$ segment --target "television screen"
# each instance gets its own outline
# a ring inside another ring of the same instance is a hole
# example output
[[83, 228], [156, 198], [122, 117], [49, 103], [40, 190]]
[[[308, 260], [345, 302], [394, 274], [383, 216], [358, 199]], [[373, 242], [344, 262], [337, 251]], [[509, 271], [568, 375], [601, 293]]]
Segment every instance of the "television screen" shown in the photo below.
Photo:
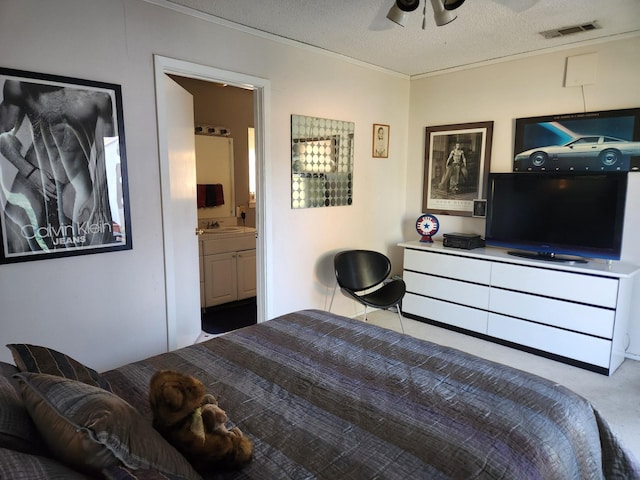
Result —
[[616, 260], [620, 260], [627, 186], [627, 172], [582, 173], [560, 172], [538, 172], [534, 173], [493, 173], [489, 175], [485, 240], [490, 245], [520, 250], [551, 259], [563, 259], [555, 255], [569, 255]]
[[516, 119], [515, 128], [514, 157], [513, 171], [640, 171], [640, 108], [628, 109], [544, 116]]

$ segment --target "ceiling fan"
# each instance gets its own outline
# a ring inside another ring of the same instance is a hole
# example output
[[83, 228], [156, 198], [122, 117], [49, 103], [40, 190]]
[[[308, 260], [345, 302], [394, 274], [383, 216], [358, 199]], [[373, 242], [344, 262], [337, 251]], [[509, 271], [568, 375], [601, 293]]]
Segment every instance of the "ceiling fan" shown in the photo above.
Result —
[[[452, 12], [461, 6], [465, 0], [430, 0], [434, 14], [434, 19], [437, 26], [443, 26], [455, 20], [458, 16]], [[419, 6], [421, 0], [395, 0], [387, 15], [388, 19], [401, 26], [405, 26], [410, 13], [416, 10]], [[539, 0], [491, 0], [518, 12], [526, 10], [534, 5]], [[425, 0], [423, 11], [423, 23], [422, 28], [425, 29], [426, 25], [426, 20], [427, 0]]]
[[[437, 26], [445, 25], [456, 19], [458, 16], [451, 12], [461, 6], [465, 0], [431, 0], [434, 15], [434, 19]], [[387, 14], [388, 19], [404, 27], [406, 24], [409, 14], [418, 8], [420, 0], [396, 0]], [[423, 23], [423, 30], [426, 25], [426, 10], [427, 0], [425, 0], [423, 11], [424, 20]]]

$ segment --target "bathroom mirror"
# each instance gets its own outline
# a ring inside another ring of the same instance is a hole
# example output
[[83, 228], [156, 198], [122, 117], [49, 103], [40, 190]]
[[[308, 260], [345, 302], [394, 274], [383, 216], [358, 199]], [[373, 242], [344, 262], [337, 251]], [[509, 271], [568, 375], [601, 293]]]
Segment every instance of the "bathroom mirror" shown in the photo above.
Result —
[[205, 134], [198, 131], [196, 126], [195, 145], [198, 215], [198, 219], [235, 217], [234, 166], [233, 139], [229, 137]]
[[296, 209], [351, 205], [352, 201], [354, 142], [355, 123], [351, 122], [296, 115], [291, 115], [291, 142], [292, 208]]

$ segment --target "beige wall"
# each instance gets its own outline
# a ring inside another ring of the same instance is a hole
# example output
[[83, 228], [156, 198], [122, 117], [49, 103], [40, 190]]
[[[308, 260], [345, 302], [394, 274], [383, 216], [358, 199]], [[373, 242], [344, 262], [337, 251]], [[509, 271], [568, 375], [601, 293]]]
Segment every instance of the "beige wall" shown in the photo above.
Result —
[[[0, 23], [0, 66], [119, 84], [122, 88], [134, 250], [0, 266], [1, 335], [3, 342], [29, 342], [57, 348], [98, 369], [108, 368], [166, 350], [167, 338], [159, 166], [153, 61], [153, 54], [157, 54], [269, 80], [267, 119], [270, 133], [263, 180], [268, 209], [264, 222], [268, 224], [268, 318], [300, 308], [327, 308], [334, 282], [331, 260], [336, 250], [357, 246], [387, 251], [400, 261], [402, 252], [394, 245], [403, 238], [398, 218], [403, 216], [408, 121], [409, 79], [306, 48], [270, 40], [139, 0], [2, 0]], [[356, 122], [354, 206], [347, 207], [290, 210], [290, 117], [292, 113]], [[371, 159], [371, 131], [373, 122], [392, 125], [390, 159]], [[343, 297], [333, 310], [351, 315], [357, 308]], [[0, 347], [0, 360], [10, 360], [8, 350]]]
[[[542, 115], [640, 107], [640, 63], [637, 58], [640, 47], [640, 36], [631, 38], [538, 55], [457, 72], [417, 79], [411, 82], [409, 149], [406, 196], [407, 208], [404, 225], [406, 237], [412, 236], [412, 223], [420, 211], [422, 198], [422, 180], [425, 144], [425, 127], [430, 126], [483, 121], [494, 121], [491, 171], [498, 172], [512, 171], [514, 122], [516, 118]], [[622, 260], [640, 265], [640, 224], [638, 215], [640, 204], [640, 173], [631, 173], [630, 178], [623, 243]], [[567, 88], [563, 86], [567, 56], [597, 53], [597, 82], [593, 85]], [[484, 234], [484, 220], [468, 218], [440, 216], [441, 224], [440, 232], [465, 231]], [[630, 344], [628, 352], [640, 358], [640, 301], [630, 329]]]
[[[0, 23], [0, 60], [5, 67], [114, 83], [122, 85], [134, 250], [0, 266], [0, 329], [3, 342], [28, 342], [55, 347], [101, 370], [166, 350], [167, 340], [158, 147], [153, 64], [153, 54], [157, 54], [269, 80], [267, 119], [269, 130], [263, 182], [268, 210], [263, 222], [268, 223], [268, 318], [302, 308], [328, 308], [334, 284], [332, 261], [335, 251], [353, 247], [376, 249], [388, 253], [399, 271], [403, 255], [396, 242], [417, 237], [412, 225], [420, 212], [425, 125], [495, 120], [493, 170], [507, 170], [512, 147], [512, 124], [515, 117], [582, 110], [582, 91], [561, 87], [566, 55], [598, 51], [600, 73], [597, 86], [585, 87], [586, 107], [591, 110], [640, 106], [637, 53], [640, 49], [638, 38], [534, 57], [414, 81], [304, 47], [270, 40], [139, 0], [2, 0]], [[290, 209], [290, 117], [293, 113], [355, 122], [354, 202], [353, 206], [299, 210]], [[391, 124], [389, 159], [371, 158], [372, 123]], [[633, 221], [638, 208], [630, 209], [625, 236], [625, 258], [640, 263], [638, 228]], [[483, 229], [476, 219], [444, 218], [442, 231]], [[332, 311], [350, 316], [359, 310], [353, 302], [338, 294]], [[639, 207], [639, 179], [634, 175], [629, 204]], [[8, 350], [0, 348], [0, 360], [10, 360]], [[637, 330], [632, 342], [636, 351], [640, 350]]]

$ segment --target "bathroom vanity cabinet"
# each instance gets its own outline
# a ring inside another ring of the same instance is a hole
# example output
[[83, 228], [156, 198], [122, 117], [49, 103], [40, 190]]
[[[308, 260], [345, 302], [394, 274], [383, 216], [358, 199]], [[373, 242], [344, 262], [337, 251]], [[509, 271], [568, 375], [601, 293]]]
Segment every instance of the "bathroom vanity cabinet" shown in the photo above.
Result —
[[201, 307], [204, 308], [235, 301], [256, 296], [256, 250], [255, 229], [246, 228], [242, 233], [203, 235], [200, 240], [200, 269]]

